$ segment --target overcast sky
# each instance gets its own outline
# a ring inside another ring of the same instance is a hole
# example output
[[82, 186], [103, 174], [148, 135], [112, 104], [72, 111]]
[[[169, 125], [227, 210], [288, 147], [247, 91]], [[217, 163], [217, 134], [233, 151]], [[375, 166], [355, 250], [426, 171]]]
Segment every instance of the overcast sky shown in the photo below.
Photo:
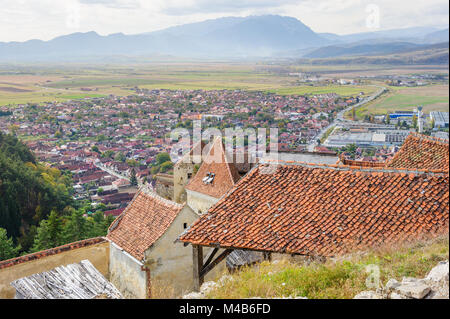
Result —
[[120, 32], [128, 34], [148, 32], [176, 25], [227, 16], [240, 16], [270, 14], [288, 15], [297, 18], [317, 32], [328, 32], [342, 34], [418, 26], [427, 26], [448, 27], [449, 19], [449, 6], [447, 0], [0, 0], [0, 41], [23, 41], [31, 39], [39, 39], [48, 40], [60, 35], [76, 32], [95, 31], [103, 35]]

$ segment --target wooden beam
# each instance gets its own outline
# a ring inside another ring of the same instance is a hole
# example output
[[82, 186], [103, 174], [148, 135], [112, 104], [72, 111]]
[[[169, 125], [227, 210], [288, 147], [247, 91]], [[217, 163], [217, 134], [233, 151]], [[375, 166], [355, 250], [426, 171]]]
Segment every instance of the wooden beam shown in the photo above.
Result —
[[218, 252], [219, 248], [214, 248], [208, 257], [206, 261], [205, 263], [204, 261], [203, 267], [204, 267], [208, 266], [213, 258], [216, 254]]
[[272, 260], [272, 256], [271, 252], [263, 252], [263, 259], [266, 260], [270, 261]]
[[201, 269], [200, 273], [200, 277], [203, 279], [206, 274], [210, 271], [219, 263], [229, 255], [233, 250], [231, 249], [227, 249], [221, 253], [215, 260], [211, 262], [207, 265]]
[[203, 283], [203, 276], [200, 275], [201, 270], [203, 266], [203, 250], [202, 246], [197, 245], [193, 245], [193, 287], [194, 291], [200, 291], [200, 288]]

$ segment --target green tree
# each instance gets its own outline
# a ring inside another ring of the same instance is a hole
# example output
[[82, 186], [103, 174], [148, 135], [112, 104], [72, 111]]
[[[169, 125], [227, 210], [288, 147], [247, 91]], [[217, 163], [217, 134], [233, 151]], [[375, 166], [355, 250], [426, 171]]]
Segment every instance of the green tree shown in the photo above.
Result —
[[417, 120], [417, 116], [415, 115], [413, 115], [412, 120], [412, 126], [415, 128], [417, 128], [417, 122], [418, 124]]
[[173, 167], [173, 163], [171, 161], [167, 161], [162, 164], [161, 163], [160, 169], [162, 173], [164, 173], [172, 169]]
[[133, 167], [130, 173], [130, 182], [132, 186], [136, 186], [138, 183], [135, 170]]
[[121, 162], [125, 162], [126, 158], [124, 154], [121, 152], [120, 152], [116, 154], [114, 158], [114, 160]]
[[91, 149], [92, 151], [97, 153], [100, 154], [102, 153], [100, 152], [98, 146], [94, 145]]
[[16, 247], [13, 242], [12, 238], [8, 238], [7, 235], [6, 229], [2, 228], [0, 228], [0, 260], [4, 260], [12, 258], [17, 257], [21, 248], [20, 245]]
[[72, 214], [70, 215], [66, 224], [63, 230], [63, 235], [65, 243], [73, 242], [84, 239], [88, 238], [88, 231], [89, 227], [88, 223], [86, 219], [83, 215], [84, 214], [83, 210], [79, 209], [80, 210], [73, 210]]
[[34, 252], [43, 250], [59, 246], [64, 244], [63, 231], [63, 221], [54, 210], [52, 210], [47, 220], [42, 220], [39, 225], [32, 249]]
[[160, 165], [168, 161], [171, 161], [170, 155], [168, 153], [164, 152], [157, 154], [156, 159], [157, 165]]

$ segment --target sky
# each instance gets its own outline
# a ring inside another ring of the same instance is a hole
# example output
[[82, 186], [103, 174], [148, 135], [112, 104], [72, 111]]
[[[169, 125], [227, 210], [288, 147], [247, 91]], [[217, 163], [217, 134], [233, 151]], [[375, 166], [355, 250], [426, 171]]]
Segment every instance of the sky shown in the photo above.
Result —
[[48, 40], [61, 35], [77, 32], [95, 31], [102, 35], [117, 33], [134, 34], [154, 31], [177, 25], [228, 16], [240, 16], [274, 14], [295, 17], [317, 32], [327, 32], [339, 34], [345, 34], [420, 26], [449, 27], [449, 5], [447, 0], [0, 0], [0, 42], [21, 41], [32, 39]]

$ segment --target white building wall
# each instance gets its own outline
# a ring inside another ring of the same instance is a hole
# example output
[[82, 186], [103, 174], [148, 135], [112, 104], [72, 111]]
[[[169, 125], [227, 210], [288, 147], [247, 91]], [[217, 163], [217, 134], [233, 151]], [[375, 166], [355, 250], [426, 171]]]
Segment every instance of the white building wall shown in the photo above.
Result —
[[140, 262], [113, 243], [110, 244], [110, 263], [109, 267], [110, 273], [110, 282], [122, 293], [125, 298], [136, 299], [146, 299], [147, 277], [146, 272], [141, 270], [142, 263]]

